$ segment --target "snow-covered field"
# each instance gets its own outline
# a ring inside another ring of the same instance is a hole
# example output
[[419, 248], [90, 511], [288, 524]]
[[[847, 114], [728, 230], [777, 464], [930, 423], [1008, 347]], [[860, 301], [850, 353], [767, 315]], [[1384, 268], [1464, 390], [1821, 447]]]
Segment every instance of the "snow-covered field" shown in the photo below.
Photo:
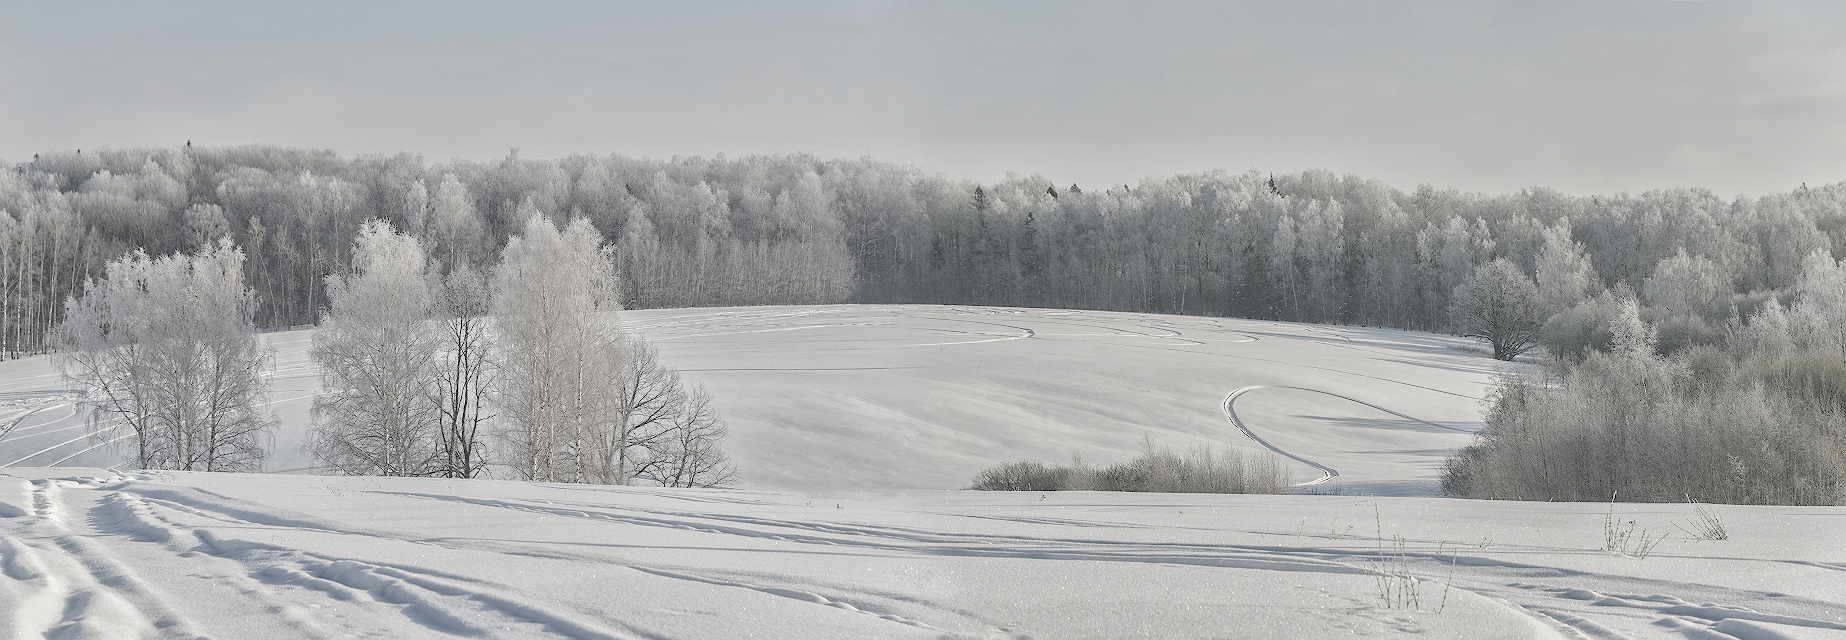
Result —
[[[1479, 427], [1478, 401], [1498, 364], [1452, 338], [1399, 331], [1140, 314], [930, 306], [827, 306], [628, 311], [625, 323], [658, 342], [663, 359], [715, 392], [745, 484], [737, 491], [312, 476], [299, 446], [315, 381], [304, 331], [266, 335], [277, 351], [272, 403], [285, 422], [269, 467], [282, 475], [111, 472], [120, 454], [91, 440], [46, 358], [0, 362], [0, 631], [27, 637], [473, 636], [662, 637], [1324, 637], [1335, 635], [1474, 637], [1846, 638], [1846, 508], [1714, 507], [1731, 531], [1727, 542], [1693, 539], [1694, 506], [1478, 502], [1434, 497], [1440, 461]], [[1132, 456], [1144, 435], [1173, 448], [1204, 446], [1284, 451], [1305, 489], [1344, 495], [1247, 496], [959, 491], [979, 469], [1018, 458], [1110, 464]], [[1651, 535], [1669, 534], [1644, 560], [1603, 551], [1609, 513]]]

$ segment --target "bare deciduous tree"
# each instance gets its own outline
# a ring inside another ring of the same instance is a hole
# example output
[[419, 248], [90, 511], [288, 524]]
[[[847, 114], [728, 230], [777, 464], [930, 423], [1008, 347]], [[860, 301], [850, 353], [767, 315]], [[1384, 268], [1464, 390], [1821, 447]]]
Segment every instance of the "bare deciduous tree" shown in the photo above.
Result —
[[678, 413], [682, 411], [687, 399], [677, 371], [660, 363], [656, 349], [646, 340], [629, 337], [620, 385], [618, 430], [609, 433], [615, 439], [605, 448], [616, 457], [608, 466], [614, 472], [609, 482], [628, 485], [636, 475], [648, 474], [652, 459], [648, 452], [663, 445]]
[[1510, 361], [1536, 344], [1544, 318], [1539, 315], [1537, 287], [1516, 265], [1502, 258], [1480, 266], [1467, 281], [1456, 287], [1450, 307], [1451, 321], [1461, 335], [1487, 340], [1493, 346], [1493, 358]]
[[446, 477], [471, 478], [482, 472], [486, 464], [481, 428], [488, 418], [485, 407], [492, 374], [491, 346], [488, 333], [488, 288], [482, 276], [463, 265], [443, 276], [435, 301], [441, 337], [435, 360], [435, 383], [431, 391], [439, 413], [441, 473]]
[[737, 470], [718, 446], [728, 432], [724, 423], [710, 405], [712, 397], [701, 385], [688, 393], [680, 410], [672, 414], [669, 427], [653, 445], [646, 470], [646, 476], [664, 486], [675, 487], [714, 487], [730, 485], [737, 480]]
[[630, 337], [621, 382], [621, 429], [609, 449], [617, 455], [614, 483], [629, 484], [636, 478], [647, 479], [665, 486], [696, 487], [726, 486], [737, 481], [736, 469], [719, 447], [729, 430], [711, 405], [711, 395], [700, 386], [687, 392], [676, 370], [660, 362], [655, 348], [644, 339]]

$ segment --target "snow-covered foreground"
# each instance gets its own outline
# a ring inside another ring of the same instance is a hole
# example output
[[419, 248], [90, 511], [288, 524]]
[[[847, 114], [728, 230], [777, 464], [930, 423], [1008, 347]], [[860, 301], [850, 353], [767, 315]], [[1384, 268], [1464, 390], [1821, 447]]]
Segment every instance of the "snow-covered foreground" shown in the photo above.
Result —
[[[0, 362], [0, 630], [27, 637], [454, 635], [536, 637], [1322, 637], [1347, 634], [1458, 637], [1846, 638], [1846, 508], [1716, 507], [1732, 539], [1694, 540], [1694, 506], [1506, 503], [1435, 498], [1440, 461], [1479, 427], [1479, 400], [1497, 365], [1453, 338], [1398, 331], [1121, 313], [925, 306], [829, 306], [632, 311], [625, 324], [657, 342], [664, 360], [713, 391], [733, 433], [726, 446], [745, 475], [743, 490], [686, 490], [314, 476], [300, 445], [318, 376], [307, 357], [308, 331], [265, 335], [277, 354], [271, 402], [284, 424], [268, 475], [113, 472], [121, 453], [92, 439], [46, 358]], [[1306, 489], [1347, 495], [1236, 496], [1070, 493], [1018, 494], [959, 491], [979, 469], [1018, 458], [1107, 464], [1131, 457], [1144, 435], [1173, 448], [1203, 446], [1282, 451]], [[1669, 534], [1644, 560], [1603, 551], [1609, 512], [1643, 535]]]
[[[1601, 552], [1605, 505], [1493, 503], [1431, 498], [990, 493], [937, 491], [834, 497], [756, 491], [676, 490], [410, 479], [180, 473], [115, 473], [89, 469], [14, 469], [0, 475], [0, 622], [22, 637], [288, 637], [465, 635], [479, 637], [1182, 637], [1313, 638], [1352, 634], [1473, 638], [1566, 637], [1843, 637], [1846, 630], [1846, 509], [1720, 507], [1734, 539], [1720, 542], [1671, 537], [1641, 560]], [[1616, 506], [1617, 514], [1656, 532], [1694, 518], [1684, 505]], [[1406, 571], [1418, 580], [1415, 609], [1388, 606], [1379, 593], [1409, 583], [1393, 576], [1397, 535], [1403, 537]]]

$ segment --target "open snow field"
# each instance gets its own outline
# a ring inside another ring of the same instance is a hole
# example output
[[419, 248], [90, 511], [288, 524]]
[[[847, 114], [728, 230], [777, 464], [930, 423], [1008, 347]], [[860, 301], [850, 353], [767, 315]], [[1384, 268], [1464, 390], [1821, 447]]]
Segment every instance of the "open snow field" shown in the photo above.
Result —
[[[257, 475], [112, 471], [121, 454], [92, 440], [46, 358], [0, 362], [0, 633], [26, 637], [472, 636], [483, 637], [1322, 637], [1341, 635], [1458, 637], [1846, 638], [1846, 508], [1714, 507], [1730, 529], [1731, 541], [1693, 540], [1694, 506], [1481, 502], [1434, 497], [1440, 461], [1479, 427], [1479, 400], [1498, 365], [1454, 338], [1399, 331], [1126, 313], [926, 306], [830, 306], [627, 311], [624, 322], [659, 345], [663, 360], [715, 392], [745, 484], [738, 491], [315, 476], [299, 446], [317, 376], [307, 358], [308, 331], [266, 335], [277, 352], [271, 403], [284, 422], [269, 469], [297, 473]], [[1145, 435], [1168, 447], [1208, 446], [1283, 452], [1305, 489], [1346, 495], [1251, 496], [960, 491], [980, 468], [1018, 459], [1106, 464], [1130, 458]], [[1643, 560], [1602, 551], [1609, 510], [1664, 540]]]

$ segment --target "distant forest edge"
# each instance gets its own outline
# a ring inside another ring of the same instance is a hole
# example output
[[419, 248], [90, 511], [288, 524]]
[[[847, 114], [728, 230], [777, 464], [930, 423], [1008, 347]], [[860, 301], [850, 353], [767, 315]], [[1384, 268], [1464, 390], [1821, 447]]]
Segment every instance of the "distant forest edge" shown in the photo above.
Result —
[[0, 358], [43, 352], [46, 332], [61, 320], [64, 302], [112, 261], [139, 247], [154, 255], [193, 251], [226, 236], [246, 252], [245, 273], [257, 296], [256, 324], [272, 328], [312, 324], [327, 305], [325, 275], [350, 272], [354, 237], [367, 219], [381, 219], [423, 240], [443, 265], [489, 266], [531, 213], [588, 220], [615, 248], [627, 308], [852, 302], [978, 304], [1213, 315], [1455, 331], [1452, 298], [1481, 266], [1503, 258], [1535, 283], [1547, 347], [1569, 353], [1610, 344], [1608, 291], [1639, 300], [1663, 352], [1714, 340], [1727, 324], [1775, 302], [1786, 306], [1810, 255], [1846, 256], [1846, 182], [1753, 198], [1725, 198], [1697, 187], [1608, 196], [1572, 196], [1538, 186], [1505, 196], [1421, 187], [1407, 193], [1374, 180], [1322, 171], [1207, 173], [1145, 179], [1137, 185], [1063, 185], [1035, 174], [983, 185], [871, 159], [823, 159], [807, 155], [649, 160], [610, 155], [527, 160], [515, 151], [500, 161], [427, 164], [418, 154], [342, 156], [331, 151], [256, 145], [211, 148], [190, 146], [47, 152], [0, 172]]

